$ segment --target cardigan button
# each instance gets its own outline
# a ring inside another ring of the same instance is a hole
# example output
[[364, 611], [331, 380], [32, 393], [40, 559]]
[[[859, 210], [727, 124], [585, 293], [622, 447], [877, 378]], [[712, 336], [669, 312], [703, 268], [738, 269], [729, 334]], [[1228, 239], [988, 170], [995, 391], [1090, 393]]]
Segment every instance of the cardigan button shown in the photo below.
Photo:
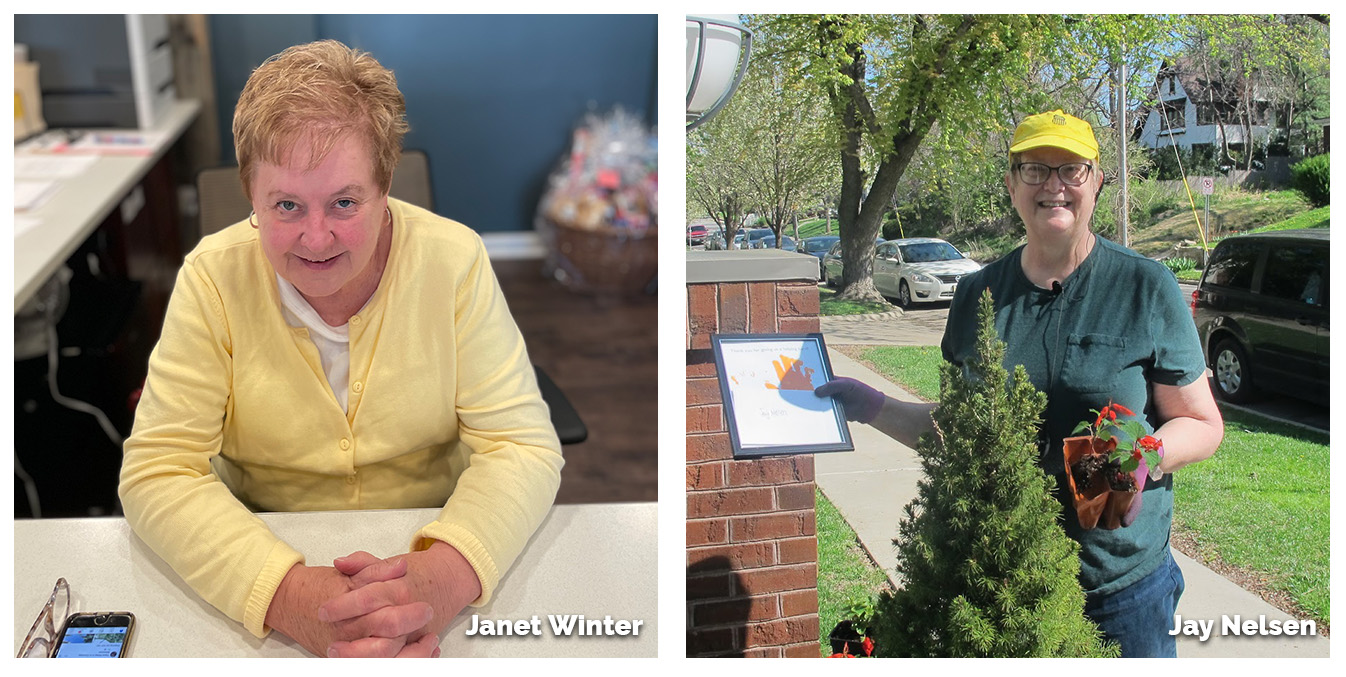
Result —
[[362, 321], [360, 315], [355, 315], [350, 318], [349, 323], [356, 326], [360, 325]]
[[353, 392], [357, 394], [361, 393], [363, 389], [363, 385], [361, 381], [357, 381], [352, 384], [352, 388]]
[[349, 450], [350, 446], [350, 441], [344, 438], [340, 441], [339, 445], [342, 450]]
[[356, 481], [356, 475], [354, 472], [348, 476], [346, 481], [348, 485], [353, 485]]

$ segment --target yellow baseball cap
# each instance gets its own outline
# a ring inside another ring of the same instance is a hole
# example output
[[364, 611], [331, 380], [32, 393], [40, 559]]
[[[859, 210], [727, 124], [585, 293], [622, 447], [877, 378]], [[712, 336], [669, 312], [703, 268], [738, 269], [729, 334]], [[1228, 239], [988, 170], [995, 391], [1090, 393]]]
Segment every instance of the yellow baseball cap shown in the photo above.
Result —
[[1030, 116], [1026, 118], [1016, 127], [1010, 148], [1010, 153], [1018, 153], [1040, 147], [1054, 147], [1063, 149], [1088, 159], [1096, 159], [1098, 155], [1098, 144], [1090, 124], [1059, 109]]

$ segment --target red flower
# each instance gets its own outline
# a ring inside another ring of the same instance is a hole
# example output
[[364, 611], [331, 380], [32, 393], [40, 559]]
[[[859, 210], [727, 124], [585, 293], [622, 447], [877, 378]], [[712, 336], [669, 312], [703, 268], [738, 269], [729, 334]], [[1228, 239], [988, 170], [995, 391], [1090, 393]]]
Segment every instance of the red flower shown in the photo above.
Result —
[[1134, 449], [1132, 454], [1132, 458], [1139, 461], [1143, 458], [1143, 452], [1139, 449]]
[[1124, 406], [1119, 404], [1111, 404], [1111, 408], [1115, 410], [1114, 417], [1115, 419], [1115, 413], [1118, 412], [1128, 416], [1135, 416], [1134, 412], [1130, 410]]
[[1107, 410], [1108, 416], [1110, 421], [1115, 421], [1117, 418], [1117, 413], [1114, 409], [1110, 408]]
[[1162, 444], [1161, 441], [1151, 436], [1147, 435], [1138, 440], [1138, 445], [1148, 450], [1157, 451]]
[[872, 656], [875, 645], [875, 642], [870, 638], [867, 635], [862, 642], [862, 648], [866, 657]]

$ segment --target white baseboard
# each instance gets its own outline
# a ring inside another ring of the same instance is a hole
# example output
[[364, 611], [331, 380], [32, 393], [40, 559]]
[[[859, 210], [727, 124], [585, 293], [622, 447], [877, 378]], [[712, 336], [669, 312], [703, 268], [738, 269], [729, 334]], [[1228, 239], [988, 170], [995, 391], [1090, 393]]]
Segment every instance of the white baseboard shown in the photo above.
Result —
[[537, 231], [483, 232], [481, 237], [491, 260], [511, 260], [540, 259], [545, 257], [546, 249]]

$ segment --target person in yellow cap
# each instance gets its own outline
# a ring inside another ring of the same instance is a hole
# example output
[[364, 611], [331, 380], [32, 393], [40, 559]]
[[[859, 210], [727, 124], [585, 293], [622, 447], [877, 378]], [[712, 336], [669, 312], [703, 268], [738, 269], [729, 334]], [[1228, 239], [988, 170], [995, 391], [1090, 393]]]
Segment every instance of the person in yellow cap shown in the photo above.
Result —
[[[1024, 364], [1034, 385], [1049, 397], [1040, 431], [1041, 467], [1056, 479], [1067, 533], [1081, 544], [1081, 583], [1086, 592], [1086, 612], [1127, 656], [1176, 656], [1175, 638], [1167, 634], [1185, 583], [1168, 547], [1173, 504], [1171, 472], [1212, 455], [1223, 437], [1223, 421], [1204, 374], [1205, 364], [1195, 328], [1175, 280], [1165, 267], [1092, 232], [1090, 224], [1103, 183], [1098, 144], [1090, 123], [1057, 109], [1023, 119], [1012, 136], [1005, 184], [1025, 229], [1025, 245], [960, 281], [950, 308], [942, 348], [944, 358], [958, 366], [974, 354], [977, 302], [986, 288], [993, 294], [997, 330], [1006, 344], [1005, 365]], [[1115, 402], [1135, 412], [1149, 434], [1163, 442], [1160, 468], [1137, 467], [1136, 478], [1143, 490], [1118, 528], [1081, 529], [1067, 487], [1061, 440], [1075, 434], [1075, 425]], [[868, 423], [911, 447], [932, 426], [929, 415], [934, 406], [900, 402], [852, 379], [835, 379], [815, 392], [841, 399], [850, 419]]]

